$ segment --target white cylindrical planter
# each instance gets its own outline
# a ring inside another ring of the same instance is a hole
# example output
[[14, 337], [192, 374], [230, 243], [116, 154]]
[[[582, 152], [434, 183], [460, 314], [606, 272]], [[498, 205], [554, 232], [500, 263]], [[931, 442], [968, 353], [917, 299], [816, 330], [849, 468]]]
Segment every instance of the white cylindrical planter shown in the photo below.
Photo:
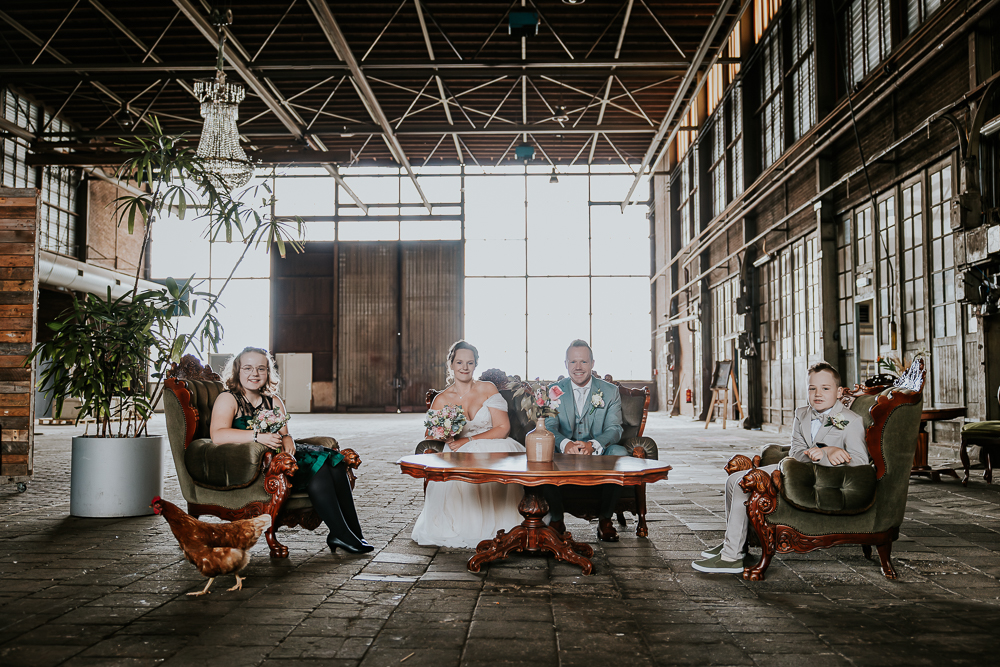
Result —
[[162, 435], [134, 438], [73, 437], [72, 444], [70, 515], [81, 517], [122, 517], [154, 514], [150, 504], [154, 497], [162, 496], [164, 443]]

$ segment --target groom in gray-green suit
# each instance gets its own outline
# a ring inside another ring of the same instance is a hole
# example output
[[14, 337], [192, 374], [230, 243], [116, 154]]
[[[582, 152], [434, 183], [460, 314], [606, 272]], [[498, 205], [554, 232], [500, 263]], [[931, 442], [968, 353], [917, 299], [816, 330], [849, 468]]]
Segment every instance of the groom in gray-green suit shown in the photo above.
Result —
[[[545, 419], [546, 428], [554, 434], [556, 450], [564, 454], [625, 456], [629, 453], [619, 442], [623, 433], [620, 394], [615, 385], [593, 376], [594, 358], [588, 342], [579, 339], [573, 341], [567, 350], [565, 363], [569, 376], [555, 384], [562, 392], [557, 416]], [[618, 536], [611, 518], [623, 490], [619, 484], [600, 485], [601, 499], [599, 511], [598, 538], [604, 541], [618, 541]], [[554, 486], [543, 486], [542, 490], [550, 509], [550, 525], [560, 533], [565, 532], [563, 503], [560, 491]]]

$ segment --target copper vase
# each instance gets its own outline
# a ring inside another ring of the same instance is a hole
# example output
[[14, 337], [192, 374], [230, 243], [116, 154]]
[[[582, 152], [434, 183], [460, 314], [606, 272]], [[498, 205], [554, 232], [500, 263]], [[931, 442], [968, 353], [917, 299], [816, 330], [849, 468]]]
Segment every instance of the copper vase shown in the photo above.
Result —
[[536, 428], [525, 435], [525, 443], [527, 462], [549, 462], [553, 461], [554, 449], [555, 435], [545, 427], [545, 421], [544, 417], [539, 417], [536, 421]]

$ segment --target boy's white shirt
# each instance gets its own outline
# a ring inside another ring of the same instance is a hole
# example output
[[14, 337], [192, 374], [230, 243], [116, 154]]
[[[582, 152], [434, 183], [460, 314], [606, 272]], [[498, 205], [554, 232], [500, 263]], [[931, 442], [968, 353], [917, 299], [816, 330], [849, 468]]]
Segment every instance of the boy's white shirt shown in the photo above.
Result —
[[[832, 468], [825, 451], [821, 460], [813, 462], [805, 452], [819, 442], [829, 447], [837, 447], [846, 450], [851, 458], [846, 466], [856, 466], [868, 464], [869, 458], [865, 441], [865, 431], [862, 417], [845, 407], [838, 400], [828, 412], [824, 413], [822, 422], [817, 432], [813, 435], [812, 418], [813, 409], [809, 405], [797, 408], [793, 423], [791, 449], [789, 455], [805, 463], [815, 463]], [[838, 429], [832, 425], [826, 426], [827, 421], [836, 415], [840, 415], [848, 421], [844, 429]]]

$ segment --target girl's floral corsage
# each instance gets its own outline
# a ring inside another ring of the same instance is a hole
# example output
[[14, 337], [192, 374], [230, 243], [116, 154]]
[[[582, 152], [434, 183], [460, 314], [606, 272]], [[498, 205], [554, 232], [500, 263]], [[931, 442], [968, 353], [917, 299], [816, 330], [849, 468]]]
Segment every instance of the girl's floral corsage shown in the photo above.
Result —
[[291, 416], [282, 413], [278, 410], [269, 410], [265, 409], [257, 412], [252, 418], [250, 423], [252, 430], [258, 433], [278, 433], [286, 425]]
[[832, 426], [840, 430], [844, 430], [850, 421], [841, 414], [836, 414], [828, 418], [824, 425], [828, 427]]
[[591, 397], [591, 407], [590, 414], [593, 414], [596, 410], [605, 406], [605, 403], [602, 390], [598, 389], [599, 390], [594, 391]]
[[444, 441], [450, 437], [458, 435], [467, 423], [467, 419], [461, 405], [447, 405], [438, 410], [428, 410], [424, 425], [428, 430], [430, 439]]

